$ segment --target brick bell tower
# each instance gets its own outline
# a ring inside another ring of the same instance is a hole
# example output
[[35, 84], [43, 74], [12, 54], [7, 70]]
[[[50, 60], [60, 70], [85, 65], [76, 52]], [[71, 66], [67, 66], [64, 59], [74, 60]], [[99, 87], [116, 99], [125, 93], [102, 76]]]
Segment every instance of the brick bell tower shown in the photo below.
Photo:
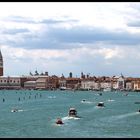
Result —
[[2, 54], [0, 49], [0, 76], [3, 76], [3, 59]]

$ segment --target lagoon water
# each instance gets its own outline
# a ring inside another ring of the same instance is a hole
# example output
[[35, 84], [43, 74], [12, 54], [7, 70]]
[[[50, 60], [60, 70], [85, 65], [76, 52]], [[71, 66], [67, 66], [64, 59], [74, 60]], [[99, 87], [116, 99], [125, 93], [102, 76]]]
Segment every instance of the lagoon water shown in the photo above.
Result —
[[[125, 96], [125, 92], [103, 92], [102, 97], [98, 93], [100, 92], [90, 91], [75, 91], [77, 92], [69, 91], [58, 91], [60, 90], [52, 91], [45, 91], [11, 90], [0, 90], [0, 137], [13, 138], [48, 138], [111, 138], [140, 138], [140, 114], [138, 111], [140, 108], [140, 104], [134, 104], [140, 101], [140, 92], [129, 92], [127, 96]], [[70, 107], [75, 107], [77, 111], [77, 115], [80, 116], [80, 119], [68, 119], [67, 115]], [[55, 124], [55, 122], [58, 117], [62, 118], [64, 124], [60, 126]], [[99, 101], [104, 102], [105, 107], [100, 108], [96, 106]], [[17, 112], [10, 112], [12, 108], [17, 108], [20, 110]], [[87, 101], [82, 102], [83, 98]], [[2, 100], [5, 99], [5, 101]]]

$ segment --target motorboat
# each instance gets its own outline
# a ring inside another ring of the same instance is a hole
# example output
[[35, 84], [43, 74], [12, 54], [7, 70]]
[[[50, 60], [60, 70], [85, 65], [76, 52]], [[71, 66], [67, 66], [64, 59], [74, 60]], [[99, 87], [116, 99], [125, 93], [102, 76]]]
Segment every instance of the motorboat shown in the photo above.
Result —
[[82, 103], [86, 102], [86, 99], [84, 99], [81, 101]]
[[102, 93], [99, 93], [100, 96], [102, 96]]
[[56, 123], [57, 124], [62, 124], [60, 125], [64, 124], [61, 118], [57, 118]]
[[103, 91], [106, 92], [110, 92], [111, 90], [111, 88], [104, 88]]
[[75, 108], [70, 108], [68, 114], [69, 117], [77, 117], [77, 112]]
[[111, 98], [109, 99], [107, 100], [109, 101], [115, 101], [111, 99]]
[[96, 105], [99, 107], [104, 107], [104, 102], [100, 102]]
[[18, 110], [19, 109], [15, 108], [10, 111], [12, 112], [18, 112]]
[[135, 104], [140, 104], [140, 101], [136, 101]]

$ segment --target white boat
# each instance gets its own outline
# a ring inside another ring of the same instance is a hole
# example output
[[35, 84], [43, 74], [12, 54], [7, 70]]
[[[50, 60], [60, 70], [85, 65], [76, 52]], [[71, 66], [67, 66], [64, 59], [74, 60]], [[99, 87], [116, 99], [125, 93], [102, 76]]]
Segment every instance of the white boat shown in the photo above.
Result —
[[68, 117], [71, 118], [80, 118], [77, 116], [77, 112], [75, 108], [70, 108], [68, 113]]
[[109, 99], [107, 100], [109, 101], [113, 101], [115, 100]]
[[108, 92], [111, 91], [111, 88], [104, 88], [103, 90], [104, 92]]
[[16, 108], [14, 109], [12, 109], [11, 112], [18, 112], [18, 109]]
[[100, 102], [96, 105], [99, 107], [104, 107], [104, 102]]
[[60, 87], [60, 90], [66, 90], [66, 87]]
[[86, 101], [86, 99], [84, 99], [80, 102], [85, 103]]

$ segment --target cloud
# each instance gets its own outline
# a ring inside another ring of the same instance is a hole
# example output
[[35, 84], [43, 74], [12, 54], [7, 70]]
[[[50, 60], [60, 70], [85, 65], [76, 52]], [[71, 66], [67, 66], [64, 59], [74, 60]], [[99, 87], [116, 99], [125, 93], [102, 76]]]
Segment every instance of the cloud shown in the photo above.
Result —
[[[140, 35], [139, 33], [132, 34], [126, 31], [116, 32], [113, 31], [111, 32], [107, 30], [97, 28], [81, 27], [74, 27], [70, 29], [62, 28], [57, 27], [57, 28], [52, 27], [48, 28], [46, 26], [46, 32], [45, 29], [42, 33], [40, 29], [40, 32], [31, 32], [30, 30], [29, 34], [24, 34], [18, 37], [22, 38], [24, 41], [16, 43], [16, 44], [14, 45], [18, 47], [19, 45], [25, 48], [45, 48], [56, 49], [58, 48], [67, 49], [70, 45], [68, 45], [73, 43], [85, 44], [89, 43], [93, 44], [103, 42], [101, 43], [107, 44], [131, 45], [133, 45], [140, 44], [140, 39], [139, 41]], [[70, 47], [76, 47], [76, 45], [74, 45]]]
[[[112, 72], [115, 74], [123, 72], [127, 69], [130, 68], [132, 71], [139, 72], [135, 70], [132, 70], [132, 66], [136, 67], [134, 68], [139, 68], [139, 65], [138, 65], [140, 57], [139, 50], [140, 52], [140, 47], [137, 48], [139, 49], [134, 48], [126, 47], [128, 48], [114, 47], [116, 48], [100, 47], [102, 46], [94, 48], [85, 47], [77, 48], [61, 50], [57, 49], [36, 49], [32, 50], [28, 49], [18, 48], [6, 46], [1, 46], [2, 53], [4, 58], [5, 72], [5, 73], [9, 74], [9, 69], [6, 68], [13, 66], [12, 67], [12, 71], [10, 69], [10, 72], [16, 71], [22, 71], [18, 73], [26, 74], [30, 71], [34, 71], [37, 68], [39, 72], [47, 70], [53, 73], [60, 75], [61, 73], [65, 73], [66, 74], [70, 70], [77, 74], [83, 71], [96, 74], [99, 75], [105, 75], [112, 74]], [[128, 71], [127, 74], [132, 74], [131, 71]], [[57, 66], [57, 70], [56, 72], [56, 68]], [[64, 67], [59, 67], [62, 66]]]
[[22, 29], [6, 29], [2, 31], [2, 34], [11, 34], [11, 35], [15, 34], [24, 33], [28, 33], [29, 31], [29, 30], [25, 28], [20, 28]]
[[[2, 47], [1, 47], [4, 57], [5, 73], [26, 73], [31, 70], [32, 71], [37, 68], [41, 71], [46, 70], [56, 73], [67, 73], [69, 70], [79, 74], [82, 71], [93, 73], [98, 75], [115, 74], [123, 72], [127, 74], [138, 74], [140, 68], [139, 64], [140, 54], [140, 31], [139, 27], [140, 23], [139, 8], [140, 4], [136, 3], [132, 4], [133, 3], [91, 3], [93, 4], [85, 3], [79, 4], [65, 3], [61, 4], [45, 3], [24, 4], [26, 3], [8, 4], [2, 3], [0, 6], [0, 40]], [[17, 71], [17, 65], [19, 69]]]

